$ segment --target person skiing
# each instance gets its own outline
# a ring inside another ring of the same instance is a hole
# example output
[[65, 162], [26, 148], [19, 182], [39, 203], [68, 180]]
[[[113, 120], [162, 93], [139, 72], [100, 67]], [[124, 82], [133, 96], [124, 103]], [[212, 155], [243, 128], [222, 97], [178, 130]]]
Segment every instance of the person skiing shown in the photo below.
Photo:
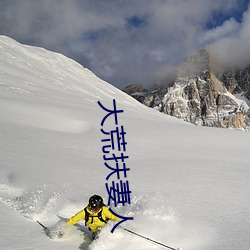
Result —
[[72, 225], [73, 225], [82, 220], [85, 220], [85, 225], [88, 227], [92, 234], [93, 239], [94, 239], [103, 226], [104, 227], [109, 220], [116, 221], [120, 221], [120, 218], [111, 213], [106, 205], [105, 205], [101, 196], [95, 194], [89, 198], [89, 204], [83, 209], [69, 219], [68, 218], [67, 224]]

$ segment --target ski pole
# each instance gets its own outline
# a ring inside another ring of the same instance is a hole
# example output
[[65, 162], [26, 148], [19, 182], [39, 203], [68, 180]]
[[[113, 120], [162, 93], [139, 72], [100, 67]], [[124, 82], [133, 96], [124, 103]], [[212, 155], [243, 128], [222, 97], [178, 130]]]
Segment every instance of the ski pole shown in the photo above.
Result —
[[157, 244], [172, 250], [181, 250], [178, 248], [174, 248], [166, 245], [157, 241], [156, 241], [144, 236], [130, 230], [125, 228], [123, 228], [124, 230], [130, 233], [145, 239], [149, 241], [153, 242]]
[[37, 220], [37, 223], [43, 227], [45, 229], [43, 230], [48, 230], [48, 228], [42, 224], [42, 223]]

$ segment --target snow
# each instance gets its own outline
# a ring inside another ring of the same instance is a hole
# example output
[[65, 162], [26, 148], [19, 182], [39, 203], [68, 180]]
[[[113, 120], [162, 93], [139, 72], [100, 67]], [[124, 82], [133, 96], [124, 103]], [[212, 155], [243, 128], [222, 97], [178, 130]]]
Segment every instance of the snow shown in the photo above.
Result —
[[241, 94], [236, 94], [234, 95], [236, 99], [237, 97], [238, 101], [239, 99], [242, 105], [243, 102], [243, 106], [245, 102], [249, 107], [250, 105], [250, 100], [249, 100]]
[[[134, 221], [128, 221], [122, 224], [126, 228], [167, 245], [185, 250], [233, 250], [237, 249], [246, 250], [250, 249], [250, 203], [249, 132], [194, 126], [146, 107], [124, 93], [100, 79], [87, 69], [62, 55], [39, 48], [22, 45], [7, 37], [0, 35], [0, 200], [1, 224], [0, 249], [54, 249], [111, 250], [164, 249], [163, 247], [117, 228], [111, 235], [112, 223], [103, 229], [98, 239], [91, 243], [85, 233], [84, 223], [66, 230], [65, 236], [61, 239], [50, 239], [36, 222], [37, 219], [51, 228], [64, 224], [58, 215], [68, 219], [86, 205], [90, 196], [95, 193], [102, 195], [107, 203], [108, 195], [104, 185], [109, 171], [103, 164], [101, 122], [106, 113], [97, 105], [98, 101], [111, 110], [113, 99], [117, 100], [117, 108], [125, 111], [118, 115], [119, 125], [123, 125], [126, 132], [127, 154], [126, 164], [130, 169], [127, 174], [131, 192], [131, 204], [114, 208], [120, 214], [134, 217]], [[114, 129], [114, 119], [111, 115], [105, 122], [105, 130]]]

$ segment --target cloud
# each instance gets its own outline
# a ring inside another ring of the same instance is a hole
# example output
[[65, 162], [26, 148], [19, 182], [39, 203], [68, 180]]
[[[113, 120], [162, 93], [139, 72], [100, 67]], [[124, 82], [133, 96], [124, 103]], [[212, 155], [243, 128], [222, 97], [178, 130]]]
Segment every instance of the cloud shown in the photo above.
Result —
[[[234, 29], [229, 33], [220, 39], [215, 40], [214, 42], [210, 44], [210, 50], [213, 54], [217, 63], [224, 65], [226, 67], [244, 67], [250, 64], [250, 55], [249, 57], [250, 45], [249, 41], [250, 39], [250, 9], [243, 14], [242, 22], [237, 24], [239, 26], [235, 29]], [[227, 24], [225, 24], [219, 29], [226, 29]]]
[[[128, 1], [118, 0], [74, 0], [70, 1], [64, 0], [51, 0], [37, 1], [29, 0], [15, 1], [1, 0], [0, 5], [0, 33], [7, 35], [21, 42], [41, 46], [64, 54], [76, 60], [105, 80], [121, 88], [131, 83], [142, 83], [147, 87], [155, 82], [164, 80], [169, 71], [184, 58], [199, 49], [211, 45], [217, 54], [224, 47], [235, 47], [239, 42], [244, 48], [248, 48], [244, 38], [249, 40], [248, 15], [246, 11], [242, 22], [232, 16], [241, 7], [238, 0], [199, 0], [182, 0], [178, 1], [172, 0], [132, 0]], [[213, 19], [220, 14], [226, 19], [221, 23]], [[208, 29], [206, 24], [214, 22], [213, 29]], [[236, 38], [233, 34], [237, 34]]]
[[204, 31], [204, 32], [200, 39], [200, 43], [203, 44], [210, 44], [214, 42], [218, 41], [226, 37], [230, 36], [238, 31], [240, 27], [240, 25], [233, 17], [228, 20], [224, 21], [224, 23], [220, 26], [216, 26], [218, 27], [208, 30]]

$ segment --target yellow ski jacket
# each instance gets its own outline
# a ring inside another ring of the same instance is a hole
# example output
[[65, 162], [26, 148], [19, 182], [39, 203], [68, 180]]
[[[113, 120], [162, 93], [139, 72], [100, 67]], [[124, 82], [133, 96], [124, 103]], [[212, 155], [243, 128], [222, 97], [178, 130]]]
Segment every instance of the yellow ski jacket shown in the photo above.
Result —
[[[94, 233], [96, 232], [106, 224], [105, 221], [111, 220], [114, 221], [120, 221], [120, 218], [114, 215], [109, 211], [108, 207], [104, 206], [97, 212], [95, 212], [91, 211], [88, 207], [85, 208], [89, 214], [89, 216], [88, 221], [85, 221], [86, 224], [91, 232]], [[69, 224], [73, 225], [82, 220], [85, 220], [85, 210], [83, 209], [73, 216], [67, 221], [67, 224]], [[104, 221], [103, 221], [98, 218], [98, 214], [99, 214], [101, 210], [101, 217]]]

